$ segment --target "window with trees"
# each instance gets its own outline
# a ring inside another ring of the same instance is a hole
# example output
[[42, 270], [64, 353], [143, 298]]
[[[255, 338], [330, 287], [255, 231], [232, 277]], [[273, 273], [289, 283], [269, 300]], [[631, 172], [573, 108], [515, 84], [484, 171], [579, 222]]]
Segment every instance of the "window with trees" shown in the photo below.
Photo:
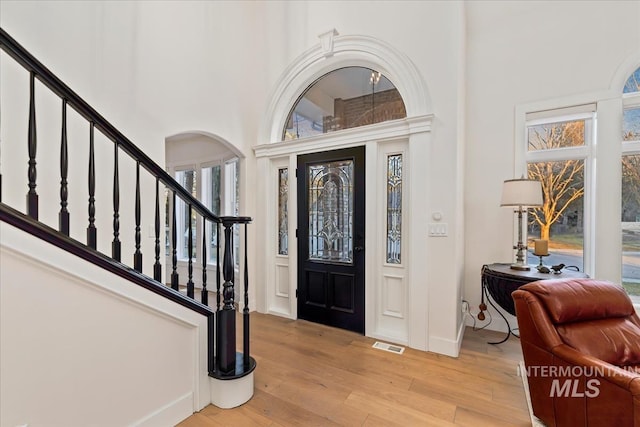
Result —
[[[176, 180], [180, 183], [215, 214], [234, 216], [238, 215], [239, 199], [239, 171], [237, 158], [204, 162], [199, 164], [173, 168]], [[189, 228], [189, 213], [188, 206], [179, 199], [176, 206], [177, 219], [176, 226], [178, 230], [177, 254], [178, 260], [187, 260], [189, 255], [188, 246], [188, 237], [190, 232], [192, 237], [192, 258], [195, 259], [197, 255], [197, 249], [204, 233], [208, 242], [207, 255], [207, 262], [216, 265], [218, 240], [216, 227], [208, 223], [205, 231], [202, 227], [202, 222], [199, 216], [192, 212], [191, 228]], [[239, 258], [239, 241], [238, 228], [234, 226], [234, 253], [237, 265]]]
[[549, 240], [549, 256], [544, 263], [550, 265], [565, 264], [565, 266], [574, 266], [581, 271], [585, 271], [585, 253], [588, 249], [590, 216], [588, 206], [585, 202], [590, 192], [589, 178], [593, 172], [592, 146], [594, 141], [593, 128], [596, 107], [592, 104], [553, 111], [527, 114], [526, 133], [527, 148], [526, 157], [528, 178], [541, 181], [543, 193], [543, 206], [529, 210], [528, 219], [529, 237]]
[[622, 170], [621, 197], [622, 265], [622, 284], [629, 293], [635, 300], [640, 301], [640, 67], [630, 75], [625, 84], [623, 92], [622, 154], [621, 158]]

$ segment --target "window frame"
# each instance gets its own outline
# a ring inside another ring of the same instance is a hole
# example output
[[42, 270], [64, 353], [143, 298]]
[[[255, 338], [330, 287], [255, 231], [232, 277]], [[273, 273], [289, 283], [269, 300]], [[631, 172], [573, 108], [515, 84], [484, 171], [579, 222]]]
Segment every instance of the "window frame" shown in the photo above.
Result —
[[[520, 140], [516, 139], [517, 143], [515, 168], [516, 172], [515, 176], [526, 176], [528, 172], [528, 163], [573, 160], [584, 160], [583, 230], [583, 271], [590, 276], [595, 270], [595, 240], [595, 209], [597, 134], [597, 107], [593, 101], [560, 105], [540, 107], [539, 105], [523, 106], [517, 109], [516, 129], [520, 129]], [[528, 127], [538, 125], [569, 122], [583, 120], [585, 124], [585, 144], [581, 146], [557, 148], [553, 149], [529, 151], [528, 146]], [[593, 111], [572, 112], [576, 109], [590, 108], [593, 103]], [[541, 113], [545, 116], [528, 120], [527, 115], [536, 115]], [[528, 240], [528, 235], [525, 230], [524, 242]]]
[[[626, 141], [622, 140], [623, 128], [622, 119], [620, 124], [621, 130], [619, 134], [620, 142], [620, 164], [622, 163], [622, 159], [624, 156], [635, 155], [640, 155], [640, 140]], [[621, 93], [622, 105], [622, 113], [623, 115], [625, 110], [630, 109], [640, 108], [640, 91], [627, 93]], [[620, 236], [621, 245], [620, 250], [620, 258], [621, 284], [624, 277], [622, 274], [623, 268], [622, 243], [622, 233], [621, 231]], [[640, 296], [632, 296], [636, 309], [640, 311]], [[637, 68], [631, 73], [633, 74]]]
[[[239, 193], [240, 167], [240, 158], [236, 155], [229, 155], [216, 158], [210, 158], [200, 162], [182, 162], [169, 165], [167, 172], [177, 180], [178, 173], [191, 170], [196, 170], [196, 198], [206, 206], [210, 206], [207, 186], [204, 184], [205, 170], [215, 166], [220, 166], [220, 211], [219, 216], [237, 216], [237, 211], [230, 209], [233, 204], [239, 209], [240, 197]], [[201, 259], [202, 255], [202, 247], [201, 243], [203, 236], [202, 221], [199, 216], [194, 225], [196, 229], [195, 237], [196, 255], [192, 260]], [[183, 253], [184, 237], [179, 233], [177, 240], [177, 261], [183, 263], [188, 261], [188, 255]], [[176, 208], [176, 226], [179, 230], [184, 226], [183, 221], [186, 205], [179, 202]], [[235, 226], [234, 238], [235, 268], [238, 269], [240, 241], [239, 236], [239, 227]], [[235, 164], [235, 180], [229, 180], [226, 172], [231, 164]], [[207, 253], [207, 265], [213, 267], [217, 265], [216, 258], [212, 259], [212, 253]], [[209, 223], [205, 231], [207, 242], [210, 241], [213, 228]], [[228, 200], [228, 190], [233, 186], [233, 201]], [[221, 246], [225, 243], [221, 240]], [[168, 246], [171, 248], [171, 241]], [[221, 247], [221, 256], [223, 251]]]

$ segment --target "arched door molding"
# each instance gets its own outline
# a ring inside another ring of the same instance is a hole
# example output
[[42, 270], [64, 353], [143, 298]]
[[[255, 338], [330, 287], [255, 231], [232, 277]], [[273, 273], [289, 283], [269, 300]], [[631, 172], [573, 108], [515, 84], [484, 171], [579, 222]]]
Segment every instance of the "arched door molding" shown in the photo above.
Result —
[[428, 89], [418, 69], [409, 57], [387, 43], [373, 37], [359, 35], [333, 36], [336, 32], [329, 32], [330, 41], [323, 38], [323, 42], [309, 49], [293, 61], [279, 78], [272, 93], [259, 136], [259, 144], [280, 142], [282, 130], [291, 108], [300, 94], [317, 79], [327, 73], [343, 67], [354, 66], [367, 67], [381, 72], [394, 84], [402, 97], [407, 111], [407, 118], [424, 116], [432, 113], [432, 105]]
[[[256, 226], [262, 246], [256, 263], [257, 275], [264, 278], [262, 286], [256, 286], [256, 306], [259, 311], [297, 319], [296, 295], [298, 279], [296, 262], [298, 254], [295, 213], [298, 208], [296, 175], [298, 155], [361, 146], [366, 146], [366, 162], [365, 301], [365, 335], [426, 350], [430, 347], [428, 306], [429, 288], [427, 267], [424, 261], [426, 228], [421, 214], [429, 211], [429, 192], [423, 185], [411, 184], [428, 182], [430, 156], [431, 128], [433, 106], [429, 92], [420, 72], [410, 58], [389, 44], [372, 37], [355, 35], [341, 36], [333, 31], [321, 35], [321, 42], [302, 54], [287, 67], [274, 86], [255, 147], [257, 184], [256, 203], [261, 215], [256, 216]], [[403, 99], [407, 118], [395, 120], [282, 142], [282, 132], [289, 113], [299, 96], [316, 80], [329, 72], [349, 66], [366, 67], [380, 72], [393, 83]], [[390, 266], [386, 261], [387, 164], [389, 156], [403, 155], [403, 184], [404, 202], [402, 224], [404, 260], [402, 264]], [[289, 217], [280, 228], [278, 205], [283, 189], [287, 193]], [[283, 228], [288, 234], [288, 252], [279, 254], [278, 235]], [[284, 187], [279, 187], [280, 171], [286, 171], [289, 178]], [[458, 354], [454, 343], [446, 343], [448, 354]]]

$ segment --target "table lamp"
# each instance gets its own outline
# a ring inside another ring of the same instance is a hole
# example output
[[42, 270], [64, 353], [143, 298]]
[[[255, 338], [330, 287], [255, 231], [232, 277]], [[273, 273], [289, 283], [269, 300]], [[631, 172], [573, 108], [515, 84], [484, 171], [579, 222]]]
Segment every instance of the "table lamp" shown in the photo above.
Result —
[[543, 202], [542, 189], [540, 181], [523, 178], [517, 179], [504, 180], [501, 203], [501, 207], [517, 207], [518, 219], [518, 244], [512, 248], [517, 249], [516, 258], [516, 263], [511, 265], [512, 269], [527, 271], [531, 269], [524, 261], [524, 251], [526, 248], [522, 241], [522, 225], [523, 213], [527, 207], [535, 207], [542, 206]]

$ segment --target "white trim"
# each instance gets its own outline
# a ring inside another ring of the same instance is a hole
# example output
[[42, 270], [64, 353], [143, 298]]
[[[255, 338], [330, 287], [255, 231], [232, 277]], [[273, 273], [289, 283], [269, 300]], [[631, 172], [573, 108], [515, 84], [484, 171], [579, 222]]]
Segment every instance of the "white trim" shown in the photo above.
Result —
[[271, 144], [262, 144], [254, 147], [256, 158], [282, 156], [292, 154], [302, 154], [363, 145], [363, 142], [371, 140], [383, 141], [401, 138], [411, 134], [430, 132], [434, 115], [429, 115], [385, 122], [372, 125], [348, 129], [337, 132]]
[[625, 84], [630, 75], [640, 66], [640, 52], [636, 52], [630, 56], [618, 66], [611, 80], [610, 86], [610, 90], [615, 93], [619, 96], [622, 94]]
[[226, 139], [216, 134], [210, 132], [195, 130], [187, 130], [189, 131], [184, 131], [173, 133], [169, 136], [165, 137], [165, 144], [168, 142], [177, 142], [183, 139], [189, 139], [199, 137], [204, 137], [210, 139], [214, 142], [221, 144], [240, 158], [244, 158], [246, 157], [242, 151], [237, 147]]
[[429, 341], [428, 345], [429, 351], [442, 354], [453, 357], [458, 357], [460, 350], [464, 333], [465, 327], [466, 326], [464, 322], [460, 322], [459, 329], [455, 340], [432, 336], [429, 337]]
[[162, 417], [182, 411], [188, 406], [188, 414], [201, 409], [210, 402], [207, 367], [207, 317], [174, 303], [141, 287], [132, 284], [99, 267], [87, 263], [82, 259], [60, 249], [5, 223], [0, 223], [0, 252], [7, 256], [13, 256], [33, 265], [34, 268], [49, 270], [51, 273], [90, 288], [107, 296], [118, 300], [161, 318], [169, 320], [191, 330], [194, 348], [192, 364], [193, 368], [192, 391], [182, 397], [144, 418], [139, 423], [151, 418]]
[[[380, 170], [381, 147], [387, 142], [402, 142], [406, 160], [415, 155], [428, 164], [430, 135], [434, 118], [429, 93], [420, 73], [408, 57], [382, 41], [366, 36], [334, 36], [332, 54], [327, 56], [319, 44], [299, 56], [281, 75], [274, 88], [258, 136], [259, 144], [253, 147], [257, 161], [258, 173], [268, 178], [258, 182], [256, 209], [267, 213], [265, 219], [256, 218], [256, 229], [263, 227], [265, 242], [257, 257], [257, 274], [264, 277], [264, 288], [255, 292], [260, 295], [258, 305], [265, 312], [297, 318], [297, 301], [294, 297], [298, 279], [297, 262], [298, 250], [295, 236], [297, 204], [297, 182], [294, 178], [298, 155], [365, 145], [366, 191], [365, 270], [365, 335], [400, 343], [426, 351], [429, 333], [426, 311], [428, 292], [424, 283], [425, 271], [424, 260], [414, 253], [415, 248], [423, 249], [424, 242], [420, 235], [415, 235], [410, 231], [422, 229], [419, 215], [410, 215], [412, 203], [424, 211], [427, 201], [425, 189], [410, 185], [411, 181], [424, 182], [426, 175], [423, 168], [406, 169], [403, 190], [406, 216], [403, 225], [403, 272], [406, 289], [406, 318], [383, 317], [379, 305], [380, 268], [386, 268], [381, 263], [379, 203], [382, 194], [378, 175], [387, 171]], [[281, 141], [282, 130], [289, 113], [299, 95], [316, 79], [327, 73], [346, 66], [362, 66], [380, 71], [395, 85], [404, 101], [407, 114], [406, 118], [287, 141]], [[290, 180], [289, 185], [289, 289], [289, 313], [281, 296], [276, 295], [274, 286], [275, 278], [272, 262], [275, 244], [275, 209], [274, 204], [276, 164], [280, 165], [281, 159], [289, 157]], [[413, 196], [419, 201], [411, 202]]]
[[193, 393], [190, 392], [176, 399], [139, 420], [132, 423], [131, 426], [142, 427], [152, 427], [162, 425], [174, 425], [184, 420], [184, 414], [192, 411]]
[[[583, 232], [583, 268], [586, 273], [593, 275], [595, 271], [595, 238], [596, 218], [595, 214], [596, 180], [597, 138], [597, 98], [590, 98], [588, 94], [516, 106], [515, 129], [515, 176], [527, 174], [527, 163], [572, 160], [584, 160]], [[585, 121], [585, 142], [583, 146], [558, 148], [554, 149], [528, 151], [527, 127], [543, 124], [561, 123], [578, 120]], [[544, 111], [544, 117], [535, 117], [531, 120], [526, 119], [532, 115]], [[552, 114], [558, 112], [557, 117]]]
[[403, 99], [408, 117], [422, 116], [432, 112], [430, 95], [418, 69], [408, 56], [381, 40], [369, 36], [350, 35], [333, 37], [332, 55], [327, 56], [320, 43], [305, 52], [293, 61], [277, 81], [273, 91], [268, 98], [270, 101], [259, 132], [259, 139], [265, 143], [273, 143], [281, 141], [281, 134], [291, 108], [301, 92], [322, 75], [339, 68], [350, 66], [361, 66], [378, 70], [394, 84]]

